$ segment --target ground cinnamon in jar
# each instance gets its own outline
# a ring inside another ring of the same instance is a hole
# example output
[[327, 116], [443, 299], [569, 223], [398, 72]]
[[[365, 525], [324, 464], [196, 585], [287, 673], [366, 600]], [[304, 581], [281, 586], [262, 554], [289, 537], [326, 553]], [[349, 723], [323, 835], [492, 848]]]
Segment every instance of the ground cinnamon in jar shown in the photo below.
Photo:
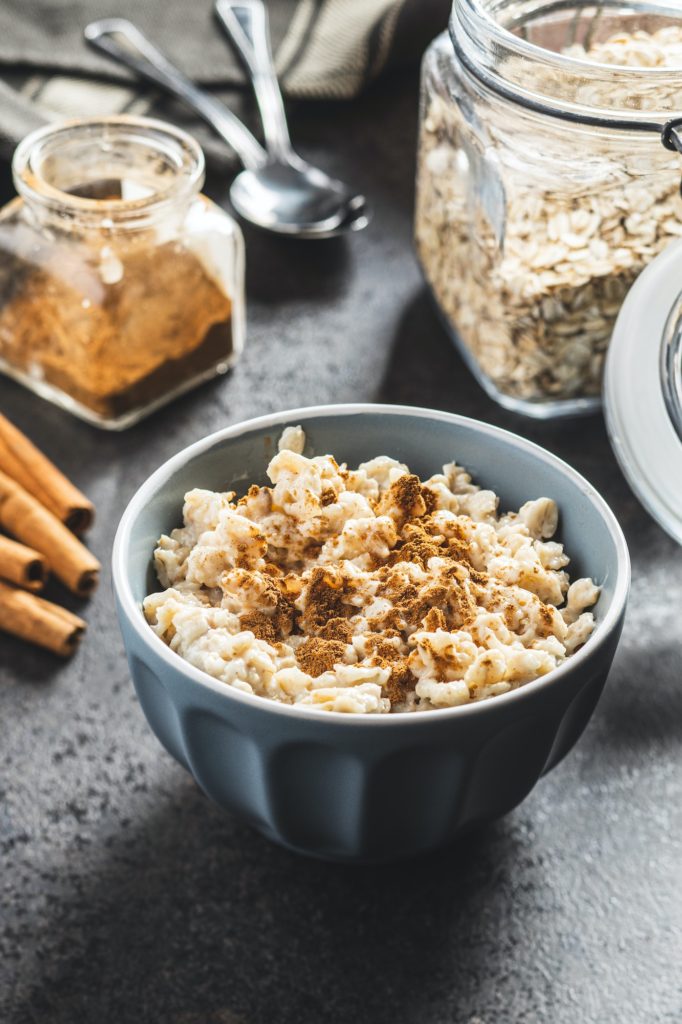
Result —
[[243, 245], [239, 230], [230, 217], [200, 193], [204, 162], [199, 148], [189, 136], [159, 122], [135, 117], [75, 122], [40, 130], [20, 145], [12, 167], [20, 196], [0, 213], [0, 367], [41, 393], [102, 426], [124, 427], [183, 390], [231, 366], [243, 344]]
[[0, 307], [0, 356], [29, 375], [38, 366], [42, 381], [55, 386], [104, 419], [113, 419], [152, 402], [232, 355], [231, 300], [210, 277], [194, 254], [173, 243], [156, 248], [120, 253], [112, 258], [120, 263], [120, 279], [111, 283], [95, 282], [94, 275], [87, 283], [88, 291], [98, 292], [98, 300], [83, 298], [83, 290], [63, 279], [50, 260], [46, 267], [26, 272], [15, 265], [20, 281], [10, 299]]

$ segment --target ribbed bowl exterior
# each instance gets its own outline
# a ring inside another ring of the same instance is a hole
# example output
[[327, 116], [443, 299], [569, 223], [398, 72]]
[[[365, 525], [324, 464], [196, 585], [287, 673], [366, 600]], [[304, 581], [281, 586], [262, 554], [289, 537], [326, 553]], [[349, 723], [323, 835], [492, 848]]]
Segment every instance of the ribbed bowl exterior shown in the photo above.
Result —
[[[151, 519], [148, 505], [128, 528], [115, 570], [118, 611], [134, 684], [149, 725], [168, 752], [191, 772], [206, 795], [277, 842], [312, 856], [351, 862], [380, 862], [413, 856], [448, 843], [476, 825], [503, 815], [523, 800], [540, 776], [568, 752], [587, 724], [606, 680], [622, 627], [629, 570], [623, 539], [616, 536], [600, 565], [596, 558], [595, 574], [605, 585], [598, 642], [586, 657], [584, 651], [550, 679], [474, 706], [402, 716], [400, 722], [279, 707], [264, 699], [246, 698], [211, 680], [198, 681], [198, 673], [166, 649], [144, 623], [139, 607], [120, 584], [121, 558], [142, 574], [132, 589], [139, 599], [149, 584], [150, 538], [166, 529], [169, 512], [151, 500]], [[232, 439], [225, 437], [191, 460], [195, 486], [210, 486], [215, 466], [204, 477], [198, 465], [211, 464], [217, 450], [228, 456]], [[157, 494], [173, 493], [174, 523], [179, 520], [178, 495], [188, 487], [184, 470], [161, 482]], [[451, 452], [463, 463], [461, 429], [473, 430], [471, 422], [448, 416]], [[488, 456], [496, 462], [511, 435], [488, 433]], [[393, 431], [419, 420], [419, 411], [401, 411], [388, 426]], [[541, 489], [529, 480], [526, 496], [556, 492], [551, 473]], [[363, 457], [395, 451], [386, 435], [382, 448], [372, 438]], [[279, 416], [279, 424], [303, 421], [303, 412]], [[575, 526], [589, 529], [589, 517], [584, 508]], [[364, 416], [391, 420], [385, 410], [370, 410]], [[591, 496], [574, 485], [576, 500], [590, 503]], [[603, 534], [592, 541], [603, 546]]]
[[349, 861], [383, 861], [412, 856], [445, 844], [470, 827], [505, 814], [526, 796], [543, 772], [558, 762], [580, 736], [600, 695], [615, 647], [615, 640], [588, 678], [578, 673], [566, 676], [556, 688], [537, 691], [526, 701], [491, 709], [485, 716], [437, 718], [425, 712], [408, 729], [381, 730], [329, 722], [318, 716], [274, 718], [267, 705], [227, 704], [221, 695], [198, 686], [180, 670], [168, 669], [124, 623], [131, 671], [140, 703], [154, 733], [169, 753], [189, 770], [210, 798], [250, 822], [263, 833], [290, 848], [321, 857]]

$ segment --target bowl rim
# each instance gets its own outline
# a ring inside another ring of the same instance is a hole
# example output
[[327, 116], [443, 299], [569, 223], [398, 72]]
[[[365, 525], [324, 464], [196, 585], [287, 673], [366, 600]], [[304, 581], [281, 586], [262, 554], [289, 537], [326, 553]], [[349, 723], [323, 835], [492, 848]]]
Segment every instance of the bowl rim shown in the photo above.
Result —
[[[630, 587], [630, 557], [624, 534], [613, 512], [592, 484], [562, 459], [530, 441], [508, 430], [466, 416], [428, 408], [374, 403], [346, 403], [299, 407], [244, 420], [214, 432], [189, 445], [169, 458], [144, 481], [132, 496], [122, 516], [115, 536], [112, 555], [113, 589], [130, 625], [151, 651], [171, 668], [226, 700], [248, 705], [263, 712], [294, 717], [306, 721], [322, 721], [332, 725], [360, 725], [364, 727], [403, 728], [410, 723], [438, 722], [450, 717], [489, 713], [494, 709], [501, 711], [510, 700], [516, 703], [530, 698], [540, 690], [549, 688], [587, 662], [605, 645], [624, 612]], [[584, 646], [547, 674], [506, 693], [487, 699], [449, 708], [435, 708], [423, 713], [385, 714], [357, 714], [284, 704], [255, 694], [246, 693], [219, 681], [192, 665], [166, 645], [149, 626], [133, 596], [126, 562], [132, 527], [144, 506], [185, 463], [223, 441], [229, 441], [253, 430], [294, 424], [323, 416], [377, 415], [418, 417], [469, 428], [489, 437], [504, 440], [558, 470], [575, 484], [605, 521], [616, 547], [617, 561], [613, 600], [606, 616]]]

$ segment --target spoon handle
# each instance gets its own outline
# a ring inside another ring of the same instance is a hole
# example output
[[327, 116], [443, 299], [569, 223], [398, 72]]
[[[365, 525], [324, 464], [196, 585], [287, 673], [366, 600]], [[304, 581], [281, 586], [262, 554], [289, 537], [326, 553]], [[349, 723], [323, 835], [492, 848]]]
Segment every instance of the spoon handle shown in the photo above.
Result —
[[237, 153], [245, 167], [255, 171], [267, 161], [266, 153], [252, 134], [230, 110], [209, 94], [200, 89], [178, 69], [130, 22], [124, 19], [113, 18], [100, 20], [88, 24], [84, 31], [85, 40], [94, 48], [135, 71], [141, 77], [150, 81], [180, 99], [197, 112]]
[[242, 60], [251, 78], [262, 119], [267, 151], [272, 155], [285, 160], [291, 155], [292, 149], [281, 92], [277, 78], [271, 50], [267, 11], [262, 0], [216, 0], [215, 12], [237, 53]]

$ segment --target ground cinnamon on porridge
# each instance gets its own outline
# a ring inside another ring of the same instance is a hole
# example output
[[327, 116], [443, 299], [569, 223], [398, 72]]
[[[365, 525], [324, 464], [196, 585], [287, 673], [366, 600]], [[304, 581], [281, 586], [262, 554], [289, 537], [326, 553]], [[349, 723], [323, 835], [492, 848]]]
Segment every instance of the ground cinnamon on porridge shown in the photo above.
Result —
[[569, 580], [564, 547], [552, 539], [558, 525], [558, 509], [549, 497], [527, 501], [518, 511], [499, 515], [497, 495], [473, 484], [468, 473], [454, 462], [424, 482], [395, 460], [381, 455], [351, 471], [329, 455], [305, 458], [303, 430], [289, 427], [267, 471], [273, 487], [252, 486], [238, 502], [233, 492], [190, 491], [185, 497], [184, 526], [160, 538], [155, 554], [156, 571], [163, 590], [144, 599], [145, 616], [159, 636], [190, 663], [236, 689], [290, 704], [343, 712], [386, 713], [450, 707], [502, 694], [552, 671], [586, 641], [595, 626], [590, 608], [598, 599], [599, 589], [590, 579]]

